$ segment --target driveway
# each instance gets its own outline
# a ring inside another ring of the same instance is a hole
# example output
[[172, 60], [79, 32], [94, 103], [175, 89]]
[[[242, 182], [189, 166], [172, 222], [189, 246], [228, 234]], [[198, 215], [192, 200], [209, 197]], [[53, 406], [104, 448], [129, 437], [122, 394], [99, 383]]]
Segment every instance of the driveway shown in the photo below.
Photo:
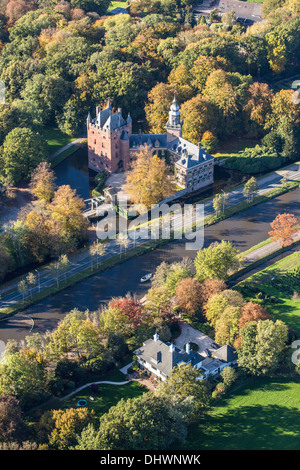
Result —
[[124, 199], [128, 199], [129, 201], [129, 196], [125, 189], [124, 189], [126, 182], [127, 173], [123, 172], [119, 172], [121, 173], [114, 173], [109, 176], [106, 181], [106, 186], [110, 186], [116, 189], [119, 201]]
[[191, 342], [196, 343], [199, 347], [199, 351], [200, 355], [205, 349], [214, 349], [212, 345], [217, 344], [212, 339], [198, 330], [194, 329], [186, 322], [182, 322], [180, 325], [181, 329], [181, 333], [179, 337], [174, 341], [174, 345], [183, 350], [186, 343]]

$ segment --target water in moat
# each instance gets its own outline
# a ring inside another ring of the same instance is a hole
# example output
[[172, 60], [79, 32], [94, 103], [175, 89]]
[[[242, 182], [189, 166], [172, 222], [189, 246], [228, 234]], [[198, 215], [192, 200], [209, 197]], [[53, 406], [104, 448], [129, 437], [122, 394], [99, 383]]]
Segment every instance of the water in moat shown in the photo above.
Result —
[[[77, 191], [77, 192], [83, 199], [87, 199], [91, 197], [91, 192], [94, 187], [94, 178], [96, 174], [93, 170], [88, 169], [87, 146], [81, 147], [68, 157], [55, 168], [56, 178], [56, 184], [59, 186], [67, 184]], [[189, 203], [195, 202], [200, 199], [212, 196], [214, 194], [218, 193], [221, 189], [225, 190], [237, 185], [244, 181], [245, 177], [239, 171], [231, 170], [227, 170], [223, 167], [215, 166], [215, 178], [214, 185], [209, 187], [208, 189], [201, 190], [182, 198], [182, 202]]]

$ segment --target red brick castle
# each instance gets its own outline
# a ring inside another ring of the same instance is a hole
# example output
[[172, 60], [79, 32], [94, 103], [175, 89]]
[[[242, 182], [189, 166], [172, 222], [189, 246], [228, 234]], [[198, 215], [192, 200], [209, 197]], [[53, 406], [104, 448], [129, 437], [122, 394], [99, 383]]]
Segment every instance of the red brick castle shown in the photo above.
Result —
[[213, 172], [214, 158], [205, 152], [202, 148], [182, 138], [182, 124], [179, 106], [175, 96], [169, 111], [169, 117], [166, 127], [166, 134], [132, 134], [132, 120], [129, 113], [126, 119], [124, 119], [120, 107], [115, 114], [109, 101], [105, 109], [96, 108], [96, 116], [93, 120], [90, 113], [87, 118], [88, 152], [88, 163], [90, 169], [112, 173], [129, 170], [131, 162], [135, 157], [141, 146], [146, 145], [152, 147], [154, 152], [169, 156], [176, 170], [177, 182], [183, 188], [193, 191], [213, 183]]

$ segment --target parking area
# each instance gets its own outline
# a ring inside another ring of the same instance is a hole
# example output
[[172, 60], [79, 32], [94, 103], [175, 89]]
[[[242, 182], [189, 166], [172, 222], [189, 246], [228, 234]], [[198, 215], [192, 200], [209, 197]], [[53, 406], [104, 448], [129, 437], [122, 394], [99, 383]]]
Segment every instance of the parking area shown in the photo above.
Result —
[[197, 344], [199, 348], [198, 352], [201, 354], [206, 349], [214, 349], [214, 345], [216, 344], [213, 339], [204, 334], [200, 331], [193, 328], [186, 322], [182, 322], [180, 325], [181, 329], [181, 333], [179, 337], [174, 341], [175, 346], [176, 346], [180, 349], [184, 349], [185, 344], [190, 342]]
[[116, 190], [118, 197], [119, 201], [127, 198], [129, 201], [129, 196], [127, 192], [126, 192], [124, 188], [126, 183], [126, 179], [127, 173], [123, 172], [119, 172], [121, 173], [114, 173], [109, 176], [106, 181], [106, 186], [110, 186]]

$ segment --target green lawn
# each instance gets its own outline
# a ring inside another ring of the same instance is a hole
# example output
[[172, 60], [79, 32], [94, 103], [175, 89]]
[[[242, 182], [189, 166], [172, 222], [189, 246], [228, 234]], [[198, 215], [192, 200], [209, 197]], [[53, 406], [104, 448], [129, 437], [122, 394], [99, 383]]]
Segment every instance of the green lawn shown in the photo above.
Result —
[[241, 387], [230, 395], [219, 402], [200, 423], [191, 428], [184, 448], [194, 450], [210, 449], [215, 450], [290, 450], [299, 448], [300, 410], [300, 378], [281, 377], [277, 378], [266, 378], [256, 379]]
[[72, 137], [65, 134], [61, 132], [58, 128], [48, 127], [44, 129], [43, 128], [42, 135], [48, 144], [49, 148], [49, 153], [50, 155], [74, 140], [77, 137]]
[[108, 9], [108, 13], [109, 12], [115, 9], [116, 8], [120, 7], [121, 8], [126, 8], [128, 6], [128, 2], [126, 1], [112, 1]]
[[[77, 407], [78, 400], [83, 399], [88, 401], [87, 408], [95, 411], [95, 415], [99, 417], [103, 414], [109, 411], [110, 407], [116, 405], [122, 398], [126, 399], [138, 397], [148, 390], [137, 382], [131, 382], [124, 385], [115, 385], [103, 384], [99, 385], [98, 393], [92, 393], [90, 387], [88, 387], [77, 394], [71, 397], [63, 402], [63, 407]], [[122, 380], [126, 380], [125, 375]], [[91, 396], [93, 400], [90, 399]]]
[[[297, 278], [291, 273], [296, 267], [300, 266], [300, 252], [288, 256], [267, 268], [251, 276], [237, 285], [237, 289], [247, 289], [243, 292], [247, 293], [248, 289], [256, 289], [277, 299], [277, 303], [274, 304], [269, 302], [266, 305], [268, 311], [275, 319], [279, 319], [285, 322], [288, 326], [292, 328], [300, 335], [300, 283], [299, 274]], [[294, 296], [294, 292], [298, 292], [299, 296], [298, 299]], [[251, 298], [251, 291], [249, 291], [249, 298]]]
[[238, 153], [246, 148], [252, 148], [256, 146], [259, 142], [259, 140], [246, 138], [231, 138], [226, 141], [221, 143], [219, 147], [219, 151], [213, 155], [215, 156], [213, 157], [223, 158], [228, 157], [237, 156]]

